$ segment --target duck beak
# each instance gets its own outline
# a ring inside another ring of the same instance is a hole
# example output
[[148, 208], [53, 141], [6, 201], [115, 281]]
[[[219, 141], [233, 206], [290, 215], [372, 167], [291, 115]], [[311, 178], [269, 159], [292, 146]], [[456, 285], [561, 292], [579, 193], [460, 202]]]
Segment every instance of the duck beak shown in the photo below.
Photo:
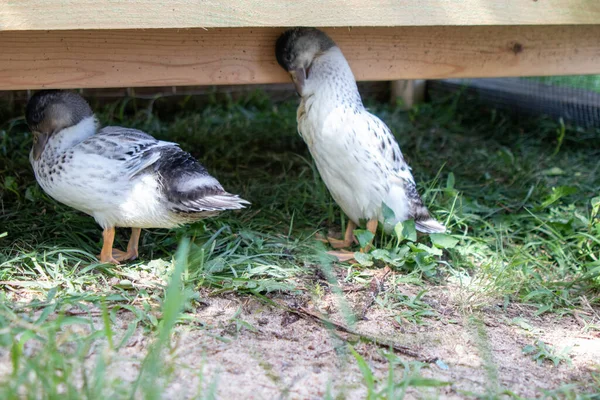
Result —
[[301, 97], [302, 95], [302, 90], [304, 86], [306, 78], [306, 72], [305, 68], [297, 68], [290, 71], [290, 74], [294, 83], [297, 92]]
[[33, 138], [34, 142], [32, 151], [34, 160], [38, 161], [42, 154], [50, 136], [51, 135], [43, 133], [37, 132], [35, 132]]

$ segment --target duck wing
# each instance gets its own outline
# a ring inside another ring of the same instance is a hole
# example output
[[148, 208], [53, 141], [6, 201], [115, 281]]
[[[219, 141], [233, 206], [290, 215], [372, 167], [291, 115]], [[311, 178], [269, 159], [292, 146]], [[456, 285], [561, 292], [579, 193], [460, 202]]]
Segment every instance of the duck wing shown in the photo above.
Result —
[[236, 196], [226, 192], [215, 178], [211, 176], [203, 166], [188, 153], [182, 150], [176, 143], [157, 140], [153, 137], [139, 130], [122, 127], [106, 127], [79, 145], [83, 152], [109, 160], [116, 164], [122, 163], [121, 168], [125, 176], [131, 180], [143, 174], [151, 174], [158, 180], [163, 194], [172, 210], [176, 212], [191, 213], [243, 208], [248, 202]]
[[417, 190], [415, 181], [412, 175], [410, 166], [406, 162], [393, 134], [387, 125], [376, 116], [364, 110], [359, 116], [364, 134], [361, 143], [365, 150], [373, 160], [377, 163], [384, 172], [389, 174], [389, 182], [402, 188], [409, 203], [409, 208], [411, 216], [415, 221], [416, 229], [424, 233], [445, 232], [445, 227], [437, 221], [431, 217]]
[[236, 195], [226, 192], [218, 181], [210, 175], [204, 166], [188, 153], [175, 146], [170, 146], [157, 150], [161, 155], [154, 167], [158, 175], [166, 197], [171, 204], [174, 211], [179, 212], [190, 213], [236, 209], [240, 209], [250, 203]]
[[97, 156], [123, 164], [123, 172], [130, 179], [134, 177], [139, 173], [157, 162], [161, 153], [156, 150], [168, 147], [177, 147], [177, 144], [170, 142], [160, 141], [149, 135], [139, 130], [123, 127], [109, 126], [100, 130], [95, 134], [78, 145], [79, 149], [83, 152], [88, 154]]

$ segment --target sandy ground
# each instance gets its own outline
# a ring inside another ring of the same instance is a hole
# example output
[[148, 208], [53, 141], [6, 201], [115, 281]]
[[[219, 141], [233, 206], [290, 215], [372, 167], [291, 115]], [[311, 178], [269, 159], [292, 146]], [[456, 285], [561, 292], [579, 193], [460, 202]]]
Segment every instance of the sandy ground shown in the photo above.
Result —
[[[589, 384], [592, 371], [597, 371], [600, 358], [600, 333], [596, 331], [585, 332], [580, 317], [550, 315], [535, 316], [534, 309], [516, 304], [505, 309], [493, 302], [475, 312], [466, 310], [460, 302], [460, 291], [452, 286], [430, 287], [423, 300], [433, 308], [435, 316], [424, 319], [421, 325], [393, 318], [399, 313], [374, 304], [372, 295], [390, 282], [379, 270], [381, 281], [366, 288], [349, 286], [342, 288], [344, 302], [361, 317], [351, 328], [355, 334], [333, 329], [312, 316], [325, 315], [340, 325], [349, 326], [339, 311], [340, 297], [327, 290], [319, 296], [301, 295], [277, 295], [269, 297], [278, 305], [266, 304], [255, 297], [230, 294], [211, 298], [208, 291], [190, 315], [192, 322], [176, 329], [171, 350], [165, 354], [165, 363], [172, 363], [174, 370], [173, 380], [167, 386], [166, 398], [175, 399], [193, 398], [213, 384], [218, 398], [270, 399], [279, 398], [302, 399], [320, 399], [331, 393], [332, 398], [361, 399], [367, 395], [360, 369], [345, 345], [349, 341], [364, 358], [376, 376], [384, 380], [388, 373], [388, 362], [383, 355], [389, 348], [359, 339], [361, 335], [384, 337], [398, 345], [407, 347], [429, 362], [422, 365], [421, 376], [452, 383], [439, 388], [408, 388], [407, 398], [473, 398], [473, 394], [498, 393], [505, 388], [522, 397], [540, 397], [542, 389], [554, 389], [573, 382], [583, 389]], [[134, 381], [150, 342], [140, 327], [117, 354], [112, 354], [111, 374], [126, 381]], [[533, 343], [537, 338], [559, 349], [568, 347], [571, 364], [561, 363], [557, 368], [548, 361], [540, 365], [522, 352], [523, 347]], [[125, 329], [132, 316], [127, 311], [118, 315], [120, 328]], [[413, 297], [422, 289], [406, 285], [398, 289]], [[1, 355], [4, 373], [10, 373], [10, 359], [7, 353]], [[397, 380], [401, 379], [404, 367], [397, 365], [394, 370]], [[397, 353], [400, 358], [415, 363], [415, 358]], [[92, 353], [88, 361], [92, 365], [96, 355]]]
[[[455, 322], [449, 323], [443, 318], [423, 326], [400, 326], [380, 309], [372, 308], [367, 311], [364, 319], [356, 324], [355, 331], [385, 337], [419, 352], [429, 358], [439, 358], [449, 369], [443, 369], [434, 363], [423, 368], [421, 375], [453, 383], [436, 391], [424, 391], [434, 397], [463, 398], [470, 392], [482, 394], [504, 388], [521, 396], [532, 397], [540, 395], [540, 389], [555, 389], [567, 383], [585, 383], [600, 359], [600, 335], [582, 335], [580, 325], [569, 316], [561, 319], [532, 317], [532, 313], [515, 307], [506, 312], [492, 307], [475, 318], [451, 314], [446, 316]], [[343, 343], [323, 325], [287, 312], [267, 307], [253, 299], [222, 298], [210, 300], [210, 305], [198, 313], [199, 320], [214, 326], [225, 326], [225, 332], [218, 332], [227, 335], [228, 322], [241, 306], [242, 313], [237, 317], [256, 327], [256, 332], [243, 328], [230, 343], [223, 343], [211, 337], [206, 330], [182, 331], [177, 351], [181, 362], [196, 368], [204, 367], [205, 379], [218, 379], [218, 395], [223, 398], [245, 398], [262, 399], [284, 397], [303, 399], [323, 398], [329, 386], [332, 394], [351, 399], [364, 398], [366, 393], [360, 384], [363, 378], [352, 358], [345, 358], [335, 350]], [[539, 365], [522, 353], [523, 347], [533, 343], [536, 338], [559, 349], [570, 346], [571, 366], [564, 363], [555, 368], [550, 362]], [[382, 347], [366, 343], [358, 343], [355, 347], [379, 377], [386, 377], [388, 364], [379, 351]], [[525, 319], [531, 327], [527, 330], [507, 321], [516, 317]], [[173, 398], [185, 397], [183, 384], [172, 386]], [[423, 397], [416, 391], [411, 389], [410, 394], [416, 398]], [[143, 348], [133, 348], [133, 354], [138, 353]]]

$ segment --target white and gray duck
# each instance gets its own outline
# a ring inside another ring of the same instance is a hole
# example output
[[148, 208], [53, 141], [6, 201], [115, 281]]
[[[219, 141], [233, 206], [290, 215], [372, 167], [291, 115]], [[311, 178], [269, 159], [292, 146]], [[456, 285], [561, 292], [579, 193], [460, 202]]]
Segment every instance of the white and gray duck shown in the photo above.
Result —
[[[426, 233], [445, 232], [445, 226], [432, 218], [416, 189], [415, 181], [391, 130], [376, 116], [367, 111], [363, 105], [354, 76], [340, 48], [323, 32], [313, 28], [294, 28], [283, 33], [276, 42], [276, 57], [278, 62], [291, 76], [301, 100], [297, 113], [298, 131], [306, 143], [322, 178], [333, 198], [350, 219], [343, 240], [328, 238], [331, 246], [338, 249], [349, 247], [354, 241], [353, 231], [361, 221], [366, 221], [366, 228], [375, 233], [379, 222], [384, 223], [383, 204], [387, 205], [395, 214], [394, 220], [384, 224], [384, 229], [389, 232], [398, 221], [413, 219], [417, 230]], [[343, 261], [352, 258], [352, 253], [337, 251], [332, 253]]]
[[[113, 126], [98, 129], [98, 123], [88, 103], [78, 94], [66, 91], [38, 91], [30, 100], [26, 109], [26, 121], [33, 135], [33, 146], [30, 156], [36, 179], [44, 191], [54, 199], [93, 217], [103, 229], [103, 245], [99, 258], [101, 262], [117, 264], [124, 261], [135, 259], [138, 255], [138, 244], [142, 228], [172, 228], [218, 214], [223, 211], [240, 209], [249, 203], [236, 195], [226, 192], [218, 181], [196, 160], [175, 143], [160, 141], [139, 130]], [[132, 229], [126, 252], [112, 248], [116, 227], [128, 227]]]

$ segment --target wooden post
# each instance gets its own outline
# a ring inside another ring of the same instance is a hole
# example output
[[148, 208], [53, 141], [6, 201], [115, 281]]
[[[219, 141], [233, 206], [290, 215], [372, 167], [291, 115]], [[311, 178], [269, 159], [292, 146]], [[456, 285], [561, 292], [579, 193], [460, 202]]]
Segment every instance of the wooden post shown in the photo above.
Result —
[[400, 107], [406, 110], [410, 109], [415, 105], [423, 102], [425, 98], [426, 79], [416, 79], [414, 80], [399, 80], [391, 81], [391, 99], [392, 104], [398, 104], [400, 101]]

